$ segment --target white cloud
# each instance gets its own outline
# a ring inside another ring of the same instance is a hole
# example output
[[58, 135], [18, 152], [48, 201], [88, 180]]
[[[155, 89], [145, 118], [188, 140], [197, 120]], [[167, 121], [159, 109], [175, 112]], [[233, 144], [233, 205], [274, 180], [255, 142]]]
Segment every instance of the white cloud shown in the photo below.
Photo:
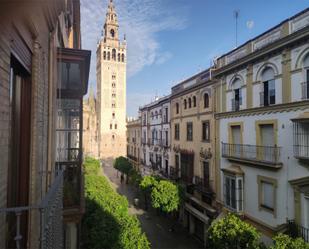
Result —
[[[166, 4], [166, 0], [114, 0], [118, 17], [121, 37], [126, 33], [128, 50], [128, 78], [141, 71], [146, 65], [162, 64], [171, 58], [172, 54], [168, 51], [162, 51], [162, 48], [157, 38], [157, 33], [162, 31], [173, 30], [180, 30], [186, 27], [187, 21], [182, 9], [172, 10], [164, 7]], [[95, 74], [96, 54], [96, 46], [97, 42], [101, 36], [101, 34], [105, 20], [106, 9], [108, 0], [81, 0], [82, 30], [82, 41], [83, 48], [92, 50], [92, 62], [90, 76], [90, 82], [94, 83], [96, 78]]]

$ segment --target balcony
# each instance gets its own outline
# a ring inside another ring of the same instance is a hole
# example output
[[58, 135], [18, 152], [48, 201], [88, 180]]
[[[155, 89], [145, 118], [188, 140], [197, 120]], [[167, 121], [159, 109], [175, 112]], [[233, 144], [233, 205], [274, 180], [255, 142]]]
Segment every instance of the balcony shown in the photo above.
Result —
[[301, 237], [303, 238], [305, 242], [309, 243], [309, 228], [304, 227], [298, 224], [293, 220], [289, 220], [288, 223], [288, 231], [289, 235], [293, 238]]
[[39, 231], [40, 229], [39, 238], [39, 248], [43, 249], [48, 248], [63, 248], [63, 222], [62, 218], [63, 200], [63, 172], [59, 171], [54, 180], [54, 181], [45, 196], [38, 205], [34, 206], [6, 208], [0, 209], [0, 216], [5, 215], [10, 224], [10, 227], [13, 228], [8, 235], [9, 243], [10, 247], [19, 248], [24, 248], [25, 240], [23, 236], [22, 230], [23, 224], [28, 215], [35, 216], [39, 219], [39, 225], [40, 223]]
[[194, 178], [194, 184], [195, 188], [198, 192], [203, 193], [212, 198], [214, 196], [214, 192], [211, 187], [210, 182], [211, 181], [208, 181], [203, 178], [196, 176]]
[[309, 98], [309, 82], [305, 82], [301, 83], [301, 91], [302, 95], [300, 96], [302, 96], [302, 100], [308, 100]]
[[309, 113], [305, 112], [298, 117], [294, 119], [292, 119], [293, 125], [293, 136], [294, 140], [293, 144], [294, 152], [294, 157], [300, 160], [309, 160], [309, 139], [308, 141], [309, 135]]
[[232, 161], [240, 162], [253, 165], [254, 166], [268, 167], [269, 168], [278, 169], [282, 167], [282, 163], [280, 160], [280, 154], [281, 148], [276, 146], [258, 146], [254, 145], [234, 144], [222, 143], [222, 157], [226, 158]]
[[170, 167], [169, 178], [170, 179], [176, 181], [179, 179], [179, 170], [173, 167]]

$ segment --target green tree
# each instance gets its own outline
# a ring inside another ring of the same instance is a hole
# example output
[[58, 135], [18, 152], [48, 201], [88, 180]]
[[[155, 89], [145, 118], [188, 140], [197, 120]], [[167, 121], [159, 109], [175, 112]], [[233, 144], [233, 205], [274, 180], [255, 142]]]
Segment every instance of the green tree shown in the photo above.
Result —
[[269, 249], [309, 249], [309, 244], [305, 242], [302, 238], [298, 238], [294, 239], [284, 234], [278, 234], [277, 236], [273, 238], [274, 242], [274, 246], [273, 246]]
[[151, 176], [147, 176], [143, 177], [139, 185], [140, 189], [142, 190], [144, 194], [145, 208], [147, 211], [148, 207], [148, 194], [149, 196], [151, 192], [153, 187], [158, 183], [155, 177]]
[[128, 202], [126, 198], [118, 194], [112, 187], [106, 177], [96, 174], [93, 170], [95, 162], [84, 164], [86, 174], [85, 175], [85, 187], [86, 211], [82, 221], [82, 248], [88, 248], [99, 249], [103, 248], [116, 249], [149, 249], [150, 245], [144, 232], [142, 232], [140, 224], [137, 217], [128, 213]]
[[230, 213], [224, 218], [212, 223], [212, 224], [208, 230], [208, 245], [210, 249], [236, 249], [240, 248], [245, 249], [255, 249], [259, 248], [259, 241], [260, 235], [254, 227], [247, 223], [243, 221], [235, 215]]
[[128, 160], [128, 159], [122, 156], [116, 158], [114, 162], [114, 168], [121, 172], [121, 173], [126, 175], [127, 182], [128, 184], [128, 177], [130, 173], [133, 168], [131, 163]]
[[179, 187], [173, 183], [169, 181], [165, 180], [160, 180], [158, 183], [153, 186], [151, 193], [152, 206], [155, 208], [159, 209], [166, 213], [170, 213], [177, 210], [180, 204], [181, 200]]

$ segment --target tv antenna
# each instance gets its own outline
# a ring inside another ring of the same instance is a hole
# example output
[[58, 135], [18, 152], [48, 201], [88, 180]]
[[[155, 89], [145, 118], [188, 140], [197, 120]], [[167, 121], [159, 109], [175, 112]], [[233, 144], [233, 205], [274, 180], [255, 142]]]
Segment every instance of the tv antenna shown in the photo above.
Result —
[[235, 44], [237, 48], [238, 45], [238, 20], [240, 11], [238, 10], [234, 10], [235, 26]]

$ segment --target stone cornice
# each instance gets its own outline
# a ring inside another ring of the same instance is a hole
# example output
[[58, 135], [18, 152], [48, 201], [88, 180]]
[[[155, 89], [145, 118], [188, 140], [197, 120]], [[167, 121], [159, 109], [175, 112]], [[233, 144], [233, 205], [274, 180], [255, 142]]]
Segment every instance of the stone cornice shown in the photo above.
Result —
[[265, 56], [278, 50], [281, 50], [287, 46], [289, 46], [294, 43], [300, 41], [304, 39], [309, 39], [309, 28], [307, 27], [305, 28], [280, 39], [264, 47], [259, 50], [257, 50], [231, 63], [214, 70], [212, 75], [215, 77], [219, 77], [223, 75], [221, 74], [227, 73], [232, 70], [239, 67], [244, 67], [246, 66], [243, 64], [248, 64], [253, 62]]
[[263, 114], [267, 114], [284, 112], [288, 112], [298, 110], [302, 110], [309, 109], [309, 101], [307, 100], [305, 101], [299, 101], [297, 102], [280, 104], [266, 107], [257, 107], [243, 110], [236, 112], [229, 112], [219, 113], [215, 114], [215, 118], [218, 119], [227, 118], [238, 117], [247, 116], [251, 116]]

